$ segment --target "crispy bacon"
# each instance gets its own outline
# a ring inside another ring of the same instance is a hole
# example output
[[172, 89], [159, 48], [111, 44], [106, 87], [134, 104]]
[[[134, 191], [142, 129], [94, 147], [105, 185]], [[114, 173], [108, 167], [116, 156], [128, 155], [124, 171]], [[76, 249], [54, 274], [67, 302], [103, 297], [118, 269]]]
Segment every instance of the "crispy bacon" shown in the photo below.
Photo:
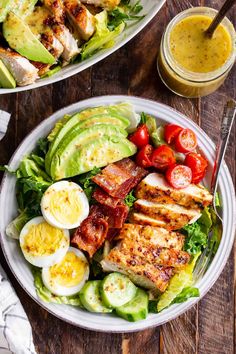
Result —
[[129, 192], [134, 188], [147, 173], [148, 172], [139, 167], [131, 160], [127, 158], [120, 161], [116, 163], [110, 164], [102, 170], [102, 172], [93, 177], [93, 181], [97, 184], [106, 192], [111, 196], [117, 198], [124, 199]]
[[119, 202], [121, 203], [114, 208], [104, 205], [101, 206], [101, 209], [107, 220], [110, 229], [111, 228], [122, 228], [126, 219], [128, 215], [129, 209], [123, 202]]
[[121, 199], [120, 198], [116, 198], [111, 196], [106, 192], [100, 188], [98, 186], [93, 193], [93, 198], [99, 203], [103, 205], [105, 205], [109, 207], [115, 208], [121, 201]]
[[132, 189], [149, 173], [148, 171], [138, 166], [135, 162], [128, 158], [125, 158], [115, 163], [115, 165], [129, 172], [129, 173], [133, 178], [133, 182]]
[[108, 230], [108, 223], [104, 217], [99, 207], [97, 206], [92, 206], [90, 212], [89, 216], [84, 220], [76, 231], [72, 238], [71, 242], [80, 248], [88, 253], [91, 258], [95, 253], [103, 244], [106, 238]]

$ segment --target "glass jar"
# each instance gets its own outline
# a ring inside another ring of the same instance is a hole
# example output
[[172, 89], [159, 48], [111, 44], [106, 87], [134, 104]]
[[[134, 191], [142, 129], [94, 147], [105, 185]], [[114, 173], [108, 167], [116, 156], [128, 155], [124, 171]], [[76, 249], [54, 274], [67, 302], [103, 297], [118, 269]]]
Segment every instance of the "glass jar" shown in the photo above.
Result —
[[231, 38], [232, 49], [226, 62], [216, 70], [205, 73], [203, 72], [199, 73], [187, 70], [176, 61], [172, 54], [170, 46], [170, 34], [175, 25], [187, 17], [197, 15], [203, 15], [214, 18], [217, 12], [216, 10], [205, 7], [196, 7], [184, 11], [178, 14], [169, 24], [162, 38], [160, 52], [158, 57], [157, 66], [160, 77], [164, 84], [173, 92], [181, 96], [191, 98], [205, 96], [217, 90], [222, 84], [227, 76], [235, 61], [236, 51], [236, 37], [234, 28], [231, 22], [226, 17], [222, 22], [222, 24], [228, 32]]

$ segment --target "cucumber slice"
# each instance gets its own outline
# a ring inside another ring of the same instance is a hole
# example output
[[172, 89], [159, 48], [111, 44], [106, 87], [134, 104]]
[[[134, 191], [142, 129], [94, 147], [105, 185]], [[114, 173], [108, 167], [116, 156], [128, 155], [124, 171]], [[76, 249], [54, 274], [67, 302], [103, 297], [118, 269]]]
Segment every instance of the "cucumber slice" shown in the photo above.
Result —
[[88, 281], [84, 286], [80, 292], [79, 294], [80, 300], [82, 304], [87, 310], [91, 312], [102, 313], [107, 313], [112, 312], [112, 309], [110, 309], [103, 305], [102, 301], [101, 300], [100, 292], [101, 280], [96, 280], [94, 281]]
[[131, 322], [135, 322], [146, 318], [148, 313], [148, 295], [144, 290], [140, 289], [138, 289], [134, 298], [129, 302], [123, 306], [116, 308], [116, 311], [117, 315]]
[[103, 303], [108, 307], [113, 308], [119, 307], [127, 303], [132, 299], [133, 299], [136, 293], [137, 289], [135, 285], [130, 281], [128, 277], [122, 274], [118, 273], [112, 273], [107, 275], [102, 282], [101, 289], [101, 294]]

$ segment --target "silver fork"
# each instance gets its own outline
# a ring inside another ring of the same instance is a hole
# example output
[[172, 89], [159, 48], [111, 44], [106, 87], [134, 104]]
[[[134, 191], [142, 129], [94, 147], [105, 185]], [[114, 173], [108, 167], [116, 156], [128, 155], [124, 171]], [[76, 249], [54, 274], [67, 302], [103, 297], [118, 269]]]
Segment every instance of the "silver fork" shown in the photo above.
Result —
[[[229, 100], [226, 104], [224, 108], [223, 118], [222, 118], [220, 134], [218, 142], [216, 149], [216, 154], [213, 171], [211, 182], [211, 192], [213, 195], [213, 207], [216, 217], [216, 222], [218, 226], [220, 240], [223, 232], [223, 221], [220, 215], [216, 205], [216, 197], [218, 182], [219, 175], [221, 166], [223, 161], [234, 120], [236, 113], [236, 102], [233, 100]], [[215, 251], [216, 243], [212, 241], [212, 233], [210, 233], [208, 237], [208, 241], [206, 247], [202, 253], [197, 263], [193, 273], [193, 281], [195, 282], [201, 278], [204, 274], [209, 266]]]

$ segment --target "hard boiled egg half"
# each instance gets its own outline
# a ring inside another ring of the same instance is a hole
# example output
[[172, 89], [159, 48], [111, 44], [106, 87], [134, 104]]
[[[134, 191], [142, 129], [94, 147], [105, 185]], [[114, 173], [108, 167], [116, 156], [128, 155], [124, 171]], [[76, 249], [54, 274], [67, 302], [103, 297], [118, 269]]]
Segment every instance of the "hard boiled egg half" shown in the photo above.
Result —
[[89, 265], [87, 260], [84, 254], [79, 250], [75, 248], [70, 247], [67, 253], [60, 263], [59, 263], [47, 268], [43, 268], [42, 273], [42, 279], [45, 286], [54, 294], [60, 296], [68, 296], [73, 295], [79, 292], [85, 283], [88, 279], [89, 275]]
[[87, 198], [84, 192], [80, 186], [73, 182], [65, 181], [62, 181], [55, 183], [48, 188], [44, 194], [41, 201], [41, 210], [44, 217], [47, 222], [53, 226], [58, 228], [65, 229], [70, 229], [77, 228], [81, 223], [87, 217], [89, 213], [89, 203]]
[[68, 230], [56, 228], [51, 225], [47, 223], [43, 217], [36, 217], [29, 221], [23, 228], [20, 234], [20, 246], [26, 260], [35, 266], [40, 267], [48, 267], [52, 265], [61, 261], [64, 257], [68, 250], [70, 241], [70, 236]]

